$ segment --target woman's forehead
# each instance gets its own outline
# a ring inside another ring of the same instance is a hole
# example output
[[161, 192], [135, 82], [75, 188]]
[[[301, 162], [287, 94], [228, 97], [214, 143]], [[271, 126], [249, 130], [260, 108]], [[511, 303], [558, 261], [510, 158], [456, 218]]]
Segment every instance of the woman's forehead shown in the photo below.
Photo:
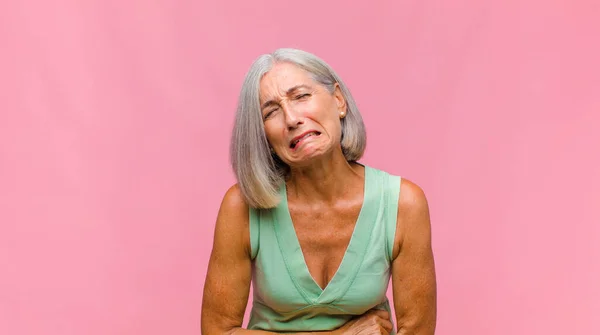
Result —
[[306, 71], [295, 65], [287, 63], [277, 64], [268, 72], [264, 75], [260, 82], [260, 88], [261, 92], [275, 90], [285, 92], [297, 85], [303, 85], [312, 86], [314, 85], [314, 81], [311, 75]]
[[276, 66], [264, 75], [260, 82], [260, 100], [261, 104], [266, 101], [283, 97], [293, 92], [305, 89], [316, 89], [317, 83], [308, 72], [292, 64], [277, 64]]

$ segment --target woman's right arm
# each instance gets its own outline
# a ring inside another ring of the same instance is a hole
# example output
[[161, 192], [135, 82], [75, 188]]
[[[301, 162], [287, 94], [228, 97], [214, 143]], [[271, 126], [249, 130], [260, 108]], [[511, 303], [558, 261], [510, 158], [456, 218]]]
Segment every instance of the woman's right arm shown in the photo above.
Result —
[[241, 328], [248, 299], [251, 280], [251, 259], [249, 229], [249, 209], [238, 186], [234, 185], [226, 193], [220, 207], [216, 223], [212, 249], [205, 282], [203, 297], [201, 317], [201, 330], [203, 335], [243, 334], [248, 331]]
[[203, 335], [238, 335], [251, 334], [256, 335], [265, 334], [275, 334], [270, 332], [242, 329], [242, 323], [248, 299], [251, 280], [251, 257], [249, 223], [249, 209], [238, 186], [234, 185], [226, 193], [221, 204], [217, 218], [212, 247], [204, 288], [201, 317], [201, 331]]
[[[201, 317], [201, 331], [203, 335], [259, 335], [276, 334], [267, 331], [249, 330], [241, 328], [248, 299], [251, 280], [251, 259], [249, 221], [249, 209], [238, 186], [236, 184], [227, 191], [221, 204], [216, 223], [212, 249], [205, 282], [203, 297]], [[319, 335], [366, 334], [389, 334], [391, 328], [386, 311], [372, 311], [359, 318], [352, 320], [342, 327], [332, 332], [318, 332]], [[317, 333], [294, 333], [297, 334], [315, 334]]]

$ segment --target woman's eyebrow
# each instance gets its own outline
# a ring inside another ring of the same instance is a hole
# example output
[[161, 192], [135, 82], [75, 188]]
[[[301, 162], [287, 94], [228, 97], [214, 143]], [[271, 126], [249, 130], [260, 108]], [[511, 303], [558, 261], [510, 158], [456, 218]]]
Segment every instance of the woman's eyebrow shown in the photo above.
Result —
[[277, 105], [277, 102], [273, 100], [270, 100], [266, 102], [261, 105], [261, 110], [265, 110], [264, 109], [273, 105]]
[[286, 91], [286, 95], [289, 95], [298, 90], [302, 88], [303, 88], [307, 89], [311, 87], [309, 86], [304, 84], [300, 84], [292, 87]]
[[[303, 88], [308, 89], [312, 88], [311, 87], [307, 85], [303, 84], [299, 84], [301, 85], [296, 85], [286, 90], [286, 95], [290, 95], [296, 91]], [[261, 109], [265, 109], [265, 108], [275, 104], [278, 104], [272, 99], [267, 101], [261, 105]]]

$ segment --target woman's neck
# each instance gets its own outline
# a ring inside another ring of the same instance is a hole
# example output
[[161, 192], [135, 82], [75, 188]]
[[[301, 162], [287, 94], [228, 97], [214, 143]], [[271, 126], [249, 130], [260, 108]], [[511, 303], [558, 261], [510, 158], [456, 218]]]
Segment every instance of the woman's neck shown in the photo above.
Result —
[[288, 199], [296, 200], [309, 203], [333, 203], [337, 200], [352, 197], [358, 190], [360, 194], [364, 184], [364, 167], [360, 164], [348, 162], [341, 152], [333, 157], [324, 158], [317, 161], [313, 162], [308, 166], [303, 167], [291, 168], [289, 176], [286, 182], [288, 193]]

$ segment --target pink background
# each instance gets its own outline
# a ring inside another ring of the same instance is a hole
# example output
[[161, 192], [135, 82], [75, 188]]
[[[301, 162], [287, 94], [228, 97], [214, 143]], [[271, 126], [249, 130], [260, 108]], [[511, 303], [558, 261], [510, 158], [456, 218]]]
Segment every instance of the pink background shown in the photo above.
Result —
[[430, 201], [438, 279], [438, 334], [599, 334], [600, 330], [600, 28], [598, 1], [359, 1], [191, 1], [18, 1], [0, 3], [0, 334], [92, 335], [121, 334], [199, 334], [202, 292], [216, 214], [222, 196], [234, 180], [228, 164], [228, 142], [238, 93], [244, 73], [257, 55], [283, 46], [301, 48], [315, 53], [331, 64], [350, 86], [363, 113], [370, 141], [363, 163], [407, 177], [424, 187]]

